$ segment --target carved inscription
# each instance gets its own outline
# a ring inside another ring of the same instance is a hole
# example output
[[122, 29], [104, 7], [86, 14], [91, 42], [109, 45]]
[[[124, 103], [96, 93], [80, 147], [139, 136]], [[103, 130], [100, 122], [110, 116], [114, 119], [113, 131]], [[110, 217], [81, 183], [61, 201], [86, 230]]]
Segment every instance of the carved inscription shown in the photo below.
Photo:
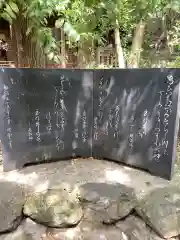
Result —
[[130, 149], [132, 150], [134, 145], [134, 133], [133, 129], [135, 125], [135, 119], [133, 114], [130, 119], [130, 126], [129, 130], [130, 128], [128, 140]]
[[99, 94], [99, 108], [101, 109], [103, 103], [105, 99], [105, 96], [103, 94], [103, 78], [100, 79], [99, 87], [99, 91], [100, 89]]
[[36, 128], [36, 140], [37, 142], [41, 142], [41, 138], [40, 127], [40, 112], [37, 108], [35, 114], [35, 118], [36, 124], [35, 122]]
[[72, 145], [74, 150], [75, 149], [77, 148], [77, 141], [79, 137], [78, 122], [79, 124], [80, 114], [80, 105], [81, 105], [79, 100], [78, 100], [76, 108], [76, 114], [74, 124], [74, 128], [73, 132], [75, 140], [74, 140]]
[[4, 84], [4, 94], [5, 108], [5, 112], [7, 120], [7, 135], [9, 147], [12, 149], [12, 134], [11, 119], [10, 113], [11, 109], [10, 107], [9, 92], [9, 88], [8, 86]]
[[87, 134], [88, 136], [87, 127], [87, 115], [85, 110], [83, 111], [82, 122], [82, 127], [83, 131], [82, 134], [82, 140], [84, 144], [87, 140]]
[[[67, 110], [65, 103], [65, 99], [64, 99], [67, 94], [67, 91], [64, 86], [65, 84], [69, 84], [67, 85], [70, 86], [69, 80], [64, 77], [66, 76], [62, 75], [60, 78], [60, 86], [53, 87], [55, 88], [55, 95], [54, 106], [56, 118], [56, 126], [57, 130], [55, 135], [56, 141], [56, 147], [58, 151], [63, 150], [64, 150], [64, 143], [63, 139], [64, 137], [65, 127], [67, 124], [66, 115], [68, 111]], [[48, 118], [49, 123], [48, 124], [49, 128], [51, 126], [50, 122], [50, 118]], [[50, 128], [49, 129], [51, 132]]]
[[[111, 94], [111, 91], [114, 84], [114, 78], [112, 77], [109, 79], [104, 80], [103, 77], [100, 80], [98, 90], [99, 94], [98, 103], [98, 110], [97, 114], [94, 118], [94, 127], [93, 125], [94, 131], [94, 139], [97, 140], [98, 140], [99, 136], [99, 131], [98, 133], [99, 125], [101, 125], [102, 124], [103, 114], [104, 114], [105, 102], [110, 94]], [[109, 127], [110, 129], [113, 125], [113, 117], [114, 119], [113, 109], [111, 106], [108, 112], [108, 119], [103, 123], [103, 134], [107, 136], [109, 135]]]
[[156, 122], [155, 127], [155, 133], [154, 131], [155, 139], [154, 144], [153, 159], [158, 162], [159, 162], [159, 160], [161, 156], [161, 145], [160, 138], [161, 122], [161, 111], [163, 104], [162, 106], [162, 101], [163, 91], [160, 91], [159, 94], [159, 100], [157, 105], [156, 108], [157, 111], [155, 121]]
[[112, 108], [110, 108], [108, 116], [108, 124], [111, 129], [113, 126], [113, 113]]
[[48, 115], [47, 113], [46, 117], [48, 124], [46, 127], [47, 132], [50, 134], [52, 133], [52, 117], [50, 112], [48, 112]]
[[[102, 118], [102, 111], [103, 103], [105, 99], [105, 96], [103, 94], [103, 78], [100, 79], [99, 88], [98, 88], [99, 90], [98, 109], [99, 109], [97, 114], [98, 115], [94, 117], [94, 127], [93, 125], [94, 131], [94, 139], [97, 140], [98, 140], [99, 136], [99, 131], [98, 133], [99, 126], [99, 122], [101, 122]], [[105, 128], [106, 130], [106, 125]]]
[[[163, 155], [167, 155], [168, 154], [167, 150], [168, 146], [168, 131], [169, 119], [171, 115], [172, 111], [172, 99], [173, 89], [172, 87], [174, 83], [174, 80], [172, 75], [168, 75], [167, 78], [167, 87], [166, 91], [160, 91], [159, 94], [159, 101], [157, 105], [156, 125], [155, 130], [155, 141], [154, 146], [153, 159], [158, 162], [160, 161], [160, 157]], [[160, 135], [161, 129], [163, 132], [163, 136], [160, 140]], [[163, 97], [165, 100], [165, 105], [163, 105], [162, 100]], [[164, 112], [163, 116], [161, 113], [161, 112], [163, 108]], [[162, 117], [162, 121], [161, 119]]]
[[29, 124], [28, 133], [28, 137], [29, 141], [31, 141], [35, 138], [33, 138], [33, 133], [30, 123]]
[[[56, 127], [62, 132], [64, 132], [65, 124], [65, 117], [64, 112], [67, 111], [64, 103], [63, 95], [63, 91], [58, 88], [56, 88], [55, 106], [56, 122]], [[60, 99], [58, 99], [58, 94], [59, 96]]]
[[172, 87], [174, 83], [174, 79], [172, 75], [168, 75], [167, 78], [167, 83], [168, 85], [167, 90], [165, 96], [165, 105], [164, 110], [163, 123], [164, 129], [163, 127], [164, 132], [163, 141], [162, 139], [163, 152], [164, 155], [167, 155], [168, 141], [168, 131], [169, 119], [171, 115], [172, 111], [172, 97], [173, 91]]
[[60, 150], [63, 151], [64, 149], [64, 141], [60, 139], [59, 135], [56, 133], [56, 147], [59, 152]]
[[139, 132], [138, 133], [139, 137], [142, 138], [143, 138], [143, 135], [144, 137], [147, 133], [147, 129], [148, 119], [148, 110], [147, 109], [143, 112], [142, 125], [142, 126]]
[[120, 107], [118, 104], [115, 108], [115, 124], [114, 129], [115, 133], [114, 131], [114, 137], [117, 137], [118, 138], [119, 129], [120, 117]]

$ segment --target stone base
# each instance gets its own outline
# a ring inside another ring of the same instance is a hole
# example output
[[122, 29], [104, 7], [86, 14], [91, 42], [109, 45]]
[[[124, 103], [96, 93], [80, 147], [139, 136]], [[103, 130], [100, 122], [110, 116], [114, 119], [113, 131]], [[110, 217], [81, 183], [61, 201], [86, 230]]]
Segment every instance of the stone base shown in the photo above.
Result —
[[98, 160], [87, 161], [86, 159], [78, 159], [71, 161], [64, 161], [27, 167], [23, 169], [6, 173], [0, 171], [0, 191], [4, 194], [0, 194], [0, 240], [99, 240], [103, 239], [112, 240], [157, 240], [166, 239], [177, 240], [180, 233], [180, 216], [179, 212], [180, 204], [180, 175], [177, 173], [171, 183], [165, 180], [152, 176], [147, 173], [110, 162]]

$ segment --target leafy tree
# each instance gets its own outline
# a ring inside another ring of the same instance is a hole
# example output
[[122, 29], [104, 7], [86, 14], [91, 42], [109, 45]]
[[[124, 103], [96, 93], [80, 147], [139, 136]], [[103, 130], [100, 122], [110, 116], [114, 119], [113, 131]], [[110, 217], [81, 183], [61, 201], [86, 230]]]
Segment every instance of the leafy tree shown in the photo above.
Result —
[[[167, 14], [167, 9], [174, 7], [177, 11], [178, 0], [169, 4], [169, 0], [117, 0], [1, 0], [0, 5], [0, 16], [8, 21], [12, 25], [13, 47], [19, 65], [34, 67], [45, 66], [48, 60], [56, 62], [65, 62], [65, 46], [63, 53], [60, 54], [59, 48], [61, 43], [56, 41], [52, 32], [52, 26], [61, 31], [62, 37], [65, 33], [73, 44], [78, 47], [80, 55], [79, 62], [83, 62], [83, 58], [86, 58], [86, 63], [94, 60], [94, 42], [97, 42], [102, 45], [104, 41], [104, 36], [108, 31], [113, 30], [115, 42], [118, 67], [125, 68], [125, 56], [128, 48], [127, 44], [130, 38], [132, 42], [130, 55], [128, 57], [128, 65], [131, 67], [137, 67], [139, 64], [140, 55], [142, 47], [146, 23], [151, 17], [162, 17], [162, 23], [163, 31], [166, 32], [166, 28], [164, 19]], [[126, 32], [125, 36], [120, 33]]]
[[1, 17], [8, 21], [12, 25], [12, 29], [13, 41], [17, 45], [14, 48], [17, 54], [17, 61], [21, 66], [24, 62], [24, 65], [33, 67], [45, 65], [46, 59], [54, 60], [56, 62], [60, 62], [59, 53], [59, 44], [53, 36], [51, 26], [48, 25], [48, 20], [51, 18], [56, 19], [53, 25], [59, 28], [63, 27], [65, 33], [71, 38], [76, 41], [79, 40], [79, 36], [74, 28], [70, 22], [70, 12], [72, 15], [71, 1], [67, 0], [24, 0], [4, 0], [1, 4]]

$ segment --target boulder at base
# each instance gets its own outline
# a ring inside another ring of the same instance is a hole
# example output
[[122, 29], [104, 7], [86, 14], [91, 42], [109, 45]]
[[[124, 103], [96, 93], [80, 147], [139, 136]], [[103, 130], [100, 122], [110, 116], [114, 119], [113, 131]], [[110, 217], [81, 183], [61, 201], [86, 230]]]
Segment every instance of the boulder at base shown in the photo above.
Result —
[[136, 216], [132, 215], [130, 215], [123, 221], [119, 221], [116, 225], [127, 237], [128, 240], [163, 240], [163, 238], [159, 237], [153, 230], [149, 228], [143, 220]]
[[59, 239], [66, 240], [129, 240], [125, 234], [119, 229], [115, 227], [111, 226], [112, 227], [103, 226], [100, 228], [96, 228], [92, 230], [90, 225], [88, 228], [87, 224], [85, 228], [84, 228], [77, 226], [75, 228], [63, 229], [50, 229], [43, 235], [42, 240], [61, 240]]
[[148, 194], [141, 200], [136, 208], [136, 212], [142, 217], [147, 224], [151, 227], [161, 236], [165, 238], [169, 238], [177, 236], [180, 234], [180, 189], [173, 186], [169, 186], [162, 188], [158, 188], [152, 191]]
[[1, 235], [0, 236], [0, 240], [38, 240], [42, 239], [42, 235], [45, 233], [46, 229], [47, 228], [34, 222], [30, 219], [28, 218], [24, 220], [23, 220], [22, 224], [14, 231], [13, 232]]
[[70, 192], [63, 185], [61, 186], [56, 186], [56, 187], [52, 189], [48, 189], [44, 191], [39, 193], [35, 193], [27, 199], [23, 209], [24, 215], [28, 216], [32, 219], [39, 223], [41, 223], [47, 226], [52, 227], [65, 227], [72, 226], [78, 224], [82, 217], [83, 213], [82, 209], [76, 194], [74, 192]]
[[93, 182], [91, 183], [87, 183], [81, 186], [80, 189], [80, 199], [83, 204], [85, 209], [86, 209], [86, 215], [89, 214], [88, 218], [92, 219], [95, 221], [100, 221], [106, 224], [111, 224], [129, 215], [135, 207], [137, 203], [135, 195], [133, 191], [134, 190], [129, 187], [119, 184], [95, 183], [93, 183]]
[[5, 182], [0, 182], [0, 193], [1, 191], [0, 198], [0, 232], [7, 232], [16, 229], [20, 223], [22, 219], [22, 211], [25, 200], [25, 196], [21, 187], [15, 183], [7, 182], [3, 181]]

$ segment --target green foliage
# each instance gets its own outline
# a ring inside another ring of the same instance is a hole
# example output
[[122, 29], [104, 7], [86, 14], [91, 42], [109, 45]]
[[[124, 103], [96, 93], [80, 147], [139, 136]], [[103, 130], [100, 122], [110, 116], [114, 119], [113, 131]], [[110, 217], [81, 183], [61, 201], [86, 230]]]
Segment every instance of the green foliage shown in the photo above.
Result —
[[170, 30], [168, 33], [169, 37], [169, 46], [177, 51], [179, 51], [180, 53], [180, 20], [177, 20], [174, 25]]
[[16, 18], [16, 14], [18, 14], [19, 10], [19, 9], [16, 3], [12, 1], [6, 1], [8, 2], [2, 1], [1, 4], [2, 11], [1, 13], [1, 17], [8, 21], [8, 22], [12, 23], [14, 18], [15, 20]]
[[[56, 28], [64, 27], [64, 32], [70, 37], [72, 41], [79, 41], [80, 36], [75, 29], [71, 23], [71, 20], [69, 16], [69, 12], [71, 9], [71, 15], [73, 11], [71, 4], [72, 5], [70, 0], [10, 0], [5, 0], [1, 6], [0, 16], [6, 20], [11, 24], [12, 24], [18, 15], [18, 14], [25, 19], [26, 19], [28, 24], [26, 34], [32, 36], [32, 41], [36, 42], [41, 47], [45, 50], [44, 51], [50, 59], [59, 62], [59, 43], [56, 42], [53, 36], [51, 28], [48, 27], [48, 18], [53, 16], [56, 20], [55, 25]], [[76, 13], [76, 11], [73, 12]]]
[[176, 59], [168, 64], [168, 67], [173, 68], [180, 68], [180, 57], [176, 57]]
[[179, 12], [180, 10], [180, 1], [178, 0], [173, 0], [169, 1], [169, 2], [166, 7], [166, 9], [171, 9], [175, 11], [175, 12]]
[[108, 31], [114, 29], [116, 21], [118, 20], [121, 32], [125, 32], [121, 39], [126, 53], [128, 48], [127, 43], [133, 38], [133, 31], [137, 23], [141, 20], [146, 20], [149, 18], [162, 16], [167, 13], [169, 8], [173, 9], [177, 12], [180, 8], [180, 0], [174, 0], [172, 1], [166, 0], [93, 0], [0, 0], [0, 16], [12, 24], [18, 16], [20, 16], [26, 19], [28, 25], [26, 31], [27, 36], [31, 36], [33, 41], [41, 47], [49, 58], [51, 60], [58, 62], [60, 61], [59, 54], [59, 43], [55, 41], [51, 29], [48, 24], [48, 20], [50, 17], [54, 17], [54, 27], [61, 29], [62, 28], [69, 37], [70, 41], [76, 44], [82, 44], [88, 40], [95, 40], [101, 44], [104, 42], [104, 35], [108, 33]]

